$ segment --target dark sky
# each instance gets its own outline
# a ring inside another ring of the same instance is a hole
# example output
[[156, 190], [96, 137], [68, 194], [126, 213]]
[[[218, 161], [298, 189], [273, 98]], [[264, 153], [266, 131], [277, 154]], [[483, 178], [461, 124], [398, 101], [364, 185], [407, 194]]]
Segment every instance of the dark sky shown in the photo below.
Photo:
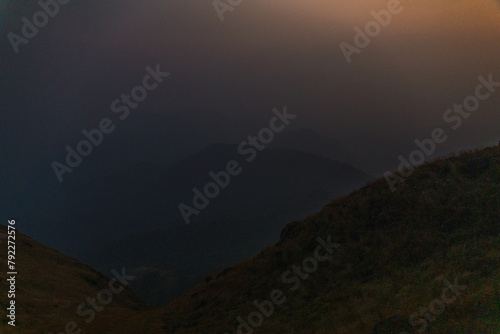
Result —
[[[307, 127], [335, 139], [360, 155], [365, 141], [370, 140], [382, 151], [389, 150], [397, 163], [398, 147], [411, 147], [414, 139], [428, 136], [433, 128], [444, 126], [442, 117], [445, 110], [474, 92], [478, 76], [491, 74], [500, 81], [498, 62], [500, 58], [500, 7], [496, 1], [422, 0], [402, 3], [403, 9], [379, 35], [348, 64], [339, 47], [340, 42], [353, 43], [355, 25], [363, 27], [372, 18], [369, 11], [387, 9], [387, 1], [301, 0], [245, 0], [221, 22], [211, 1], [191, 0], [141, 0], [73, 1], [61, 6], [60, 11], [28, 44], [20, 46], [20, 54], [15, 54], [7, 38], [10, 31], [20, 34], [23, 16], [30, 18], [39, 8], [37, 2], [0, 0], [1, 66], [0, 146], [3, 178], [9, 178], [11, 173], [31, 175], [34, 168], [50, 170], [50, 162], [61, 157], [64, 147], [78, 139], [83, 128], [94, 126], [101, 118], [111, 116], [110, 102], [139, 83], [145, 74], [145, 67], [158, 64], [172, 75], [136, 110], [146, 118], [153, 113], [181, 113], [187, 109], [214, 111], [239, 119], [268, 120], [271, 108], [285, 105], [301, 116], [295, 127]], [[494, 143], [499, 139], [500, 92], [482, 104], [480, 109], [438, 149], [443, 152]], [[219, 122], [216, 114], [209, 122]]]

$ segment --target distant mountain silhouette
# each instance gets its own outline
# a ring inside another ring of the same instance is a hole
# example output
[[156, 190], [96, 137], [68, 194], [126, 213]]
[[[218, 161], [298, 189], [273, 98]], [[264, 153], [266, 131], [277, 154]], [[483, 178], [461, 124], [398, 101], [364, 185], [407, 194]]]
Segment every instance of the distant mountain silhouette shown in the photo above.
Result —
[[[144, 164], [122, 174], [100, 178], [81, 184], [74, 184], [67, 188], [64, 202], [60, 205], [67, 209], [66, 216], [60, 218], [59, 230], [74, 231], [68, 235], [74, 247], [61, 243], [72, 254], [102, 270], [111, 266], [124, 265], [152, 277], [154, 269], [172, 279], [162, 292], [145, 285], [138, 291], [151, 303], [162, 303], [175, 297], [214, 270], [222, 268], [251, 255], [275, 241], [275, 237], [287, 222], [318, 210], [332, 198], [346, 193], [364, 184], [370, 177], [348, 165], [295, 150], [266, 150], [260, 153], [253, 162], [247, 163], [237, 152], [237, 147], [232, 145], [214, 144], [195, 155], [174, 164], [162, 167]], [[193, 188], [202, 188], [210, 179], [208, 172], [225, 169], [226, 162], [233, 159], [242, 161], [242, 174], [232, 178], [229, 185], [197, 216], [193, 216], [192, 223], [187, 226], [178, 207], [181, 202], [192, 206]], [[70, 228], [62, 226], [69, 220], [75, 225]]]
[[302, 151], [329, 158], [333, 160], [351, 164], [358, 159], [345, 147], [335, 140], [321, 135], [310, 129], [306, 128], [300, 128], [302, 129], [291, 130], [279, 135], [272, 143], [270, 147], [277, 148], [297, 149]]

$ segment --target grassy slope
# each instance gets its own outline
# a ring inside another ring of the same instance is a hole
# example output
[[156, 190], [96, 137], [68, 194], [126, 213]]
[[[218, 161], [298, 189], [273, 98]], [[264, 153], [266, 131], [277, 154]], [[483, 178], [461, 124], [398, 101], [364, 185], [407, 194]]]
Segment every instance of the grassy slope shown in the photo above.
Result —
[[[459, 156], [433, 162], [418, 168], [396, 192], [391, 193], [384, 179], [375, 182], [352, 194], [334, 201], [317, 214], [288, 226], [286, 239], [233, 268], [228, 273], [199, 286], [164, 309], [163, 316], [165, 333], [236, 333], [238, 315], [246, 319], [249, 313], [256, 310], [251, 303], [256, 299], [260, 300], [268, 299], [271, 291], [277, 288], [283, 290], [287, 299], [254, 333], [371, 333], [399, 333], [404, 330], [415, 334], [422, 326], [411, 327], [407, 318], [421, 307], [428, 308], [431, 301], [441, 297], [445, 279], [468, 285], [467, 289], [436, 318], [424, 331], [431, 333], [500, 333], [500, 274], [499, 270], [500, 226], [500, 148], [496, 147], [463, 154]], [[292, 263], [299, 264], [314, 251], [317, 236], [325, 238], [329, 235], [341, 245], [329, 260], [319, 264], [319, 268], [295, 291], [290, 290], [292, 284], [283, 284], [281, 276]]]
[[[76, 312], [77, 306], [89, 297], [95, 298], [98, 291], [107, 287], [110, 278], [106, 277], [87, 266], [50, 248], [44, 246], [30, 238], [17, 232], [16, 239], [16, 267], [18, 273], [16, 283], [16, 303], [17, 307], [16, 332], [20, 328], [23, 334], [57, 333], [64, 332], [64, 327], [68, 321], [75, 321], [80, 327], [83, 333], [105, 333], [109, 332], [117, 333], [120, 328], [133, 328], [128, 324], [133, 322], [137, 329], [141, 329], [142, 315], [147, 311], [144, 303], [137, 299], [131, 290], [127, 289], [114, 297], [113, 301], [101, 313], [97, 313], [96, 317], [89, 325]], [[7, 302], [6, 276], [7, 268], [7, 239], [2, 238], [0, 246], [0, 278], [2, 282], [0, 290], [0, 302], [2, 306], [0, 332], [4, 333], [7, 327], [12, 330], [11, 326], [7, 326], [4, 308]], [[0, 233], [4, 234], [7, 230], [5, 226], [0, 226]], [[133, 333], [142, 333], [140, 330]], [[18, 221], [16, 225], [23, 224]]]

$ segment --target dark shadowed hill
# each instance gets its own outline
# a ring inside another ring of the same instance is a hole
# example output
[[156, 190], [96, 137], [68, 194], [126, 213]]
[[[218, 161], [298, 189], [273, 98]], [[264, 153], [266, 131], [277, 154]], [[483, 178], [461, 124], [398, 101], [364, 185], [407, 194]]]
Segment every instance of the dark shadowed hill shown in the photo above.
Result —
[[[0, 226], [0, 278], [2, 282], [2, 291], [0, 295], [1, 313], [1, 333], [11, 333], [36, 334], [45, 333], [66, 333], [66, 328], [84, 333], [99, 333], [120, 332], [118, 328], [136, 329], [139, 334], [144, 325], [139, 318], [147, 311], [145, 303], [138, 299], [129, 287], [126, 287], [116, 279], [111, 272], [106, 276], [72, 258], [64, 255], [43, 245], [19, 232], [15, 236], [15, 240], [9, 240], [15, 243], [16, 256], [13, 262], [17, 273], [15, 283], [16, 323], [15, 328], [6, 324], [11, 320], [6, 318], [7, 298], [7, 283], [6, 279], [12, 277], [6, 275], [7, 269], [7, 230], [6, 226]], [[122, 277], [122, 268], [116, 268], [119, 278], [125, 278], [128, 274], [126, 269]], [[87, 298], [97, 300], [96, 309], [87, 303]], [[125, 317], [116, 323], [112, 320], [118, 315]], [[133, 323], [127, 322], [127, 318], [134, 319]], [[98, 300], [103, 300], [106, 305], [100, 304]], [[16, 225], [23, 224], [18, 220]], [[110, 292], [112, 297], [107, 299]], [[100, 292], [104, 290], [109, 292]]]
[[500, 274], [498, 265], [500, 256], [500, 148], [494, 147], [423, 165], [393, 194], [384, 180], [377, 181], [348, 196], [335, 200], [319, 213], [288, 225], [282, 232], [280, 241], [257, 255], [225, 271], [217, 273], [201, 285], [165, 308], [163, 318], [166, 333], [358, 333], [362, 334], [451, 333], [497, 333], [499, 328], [500, 296]]

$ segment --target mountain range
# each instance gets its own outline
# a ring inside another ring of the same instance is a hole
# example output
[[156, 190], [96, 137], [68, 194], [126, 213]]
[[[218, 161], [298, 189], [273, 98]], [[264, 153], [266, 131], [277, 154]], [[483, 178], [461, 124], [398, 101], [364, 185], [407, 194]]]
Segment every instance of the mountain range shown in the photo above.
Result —
[[[500, 308], [500, 290], [498, 286], [498, 272], [500, 237], [499, 186], [500, 146], [468, 152], [422, 165], [393, 193], [384, 179], [377, 180], [348, 195], [335, 199], [317, 213], [288, 224], [275, 237], [275, 242], [255, 255], [210, 275], [200, 284], [164, 307], [151, 309], [126, 289], [86, 327], [74, 310], [89, 296], [94, 296], [112, 279], [19, 233], [19, 303], [24, 306], [19, 318], [24, 333], [44, 333], [63, 329], [64, 324], [72, 320], [80, 324], [85, 333], [306, 333], [497, 333]], [[2, 295], [0, 300], [4, 305], [6, 296]]]

